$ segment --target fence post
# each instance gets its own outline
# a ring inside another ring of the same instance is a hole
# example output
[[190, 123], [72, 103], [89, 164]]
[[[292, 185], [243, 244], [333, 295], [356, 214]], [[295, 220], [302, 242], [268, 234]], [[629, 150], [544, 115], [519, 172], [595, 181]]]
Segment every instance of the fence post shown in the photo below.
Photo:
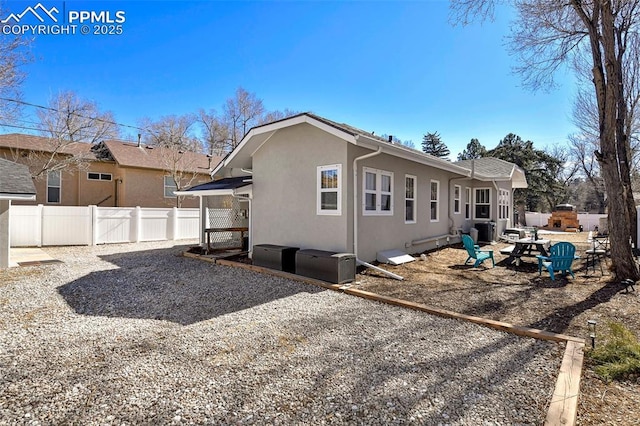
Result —
[[98, 225], [98, 207], [95, 205], [90, 205], [91, 221], [91, 245], [93, 246], [97, 245], [99, 232]]
[[134, 224], [135, 222], [135, 242], [137, 243], [141, 241], [142, 227], [142, 211], [140, 207], [141, 206], [136, 206], [135, 211]]
[[38, 204], [36, 210], [36, 219], [37, 221], [35, 229], [37, 230], [37, 247], [43, 247], [44, 221], [44, 210], [42, 204]]
[[172, 240], [177, 240], [178, 238], [178, 209], [177, 207], [173, 207], [170, 216], [170, 226], [171, 234], [169, 239]]

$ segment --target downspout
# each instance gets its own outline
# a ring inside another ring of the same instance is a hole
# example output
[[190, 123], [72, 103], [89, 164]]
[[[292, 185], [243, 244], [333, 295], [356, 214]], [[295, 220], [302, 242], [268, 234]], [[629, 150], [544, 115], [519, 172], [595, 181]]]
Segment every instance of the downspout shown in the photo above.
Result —
[[[458, 229], [454, 229], [454, 223], [455, 225], [454, 219], [452, 215], [451, 208], [451, 200], [448, 196], [448, 219], [450, 224], [449, 233], [451, 235], [458, 235]], [[451, 185], [453, 181], [462, 180], [466, 180], [470, 178], [467, 176], [465, 177], [460, 177], [450, 178], [448, 181], [448, 194], [451, 194]], [[460, 201], [462, 200], [462, 187], [460, 187], [460, 192], [459, 196], [461, 196]], [[462, 203], [460, 202], [460, 208], [462, 208]]]
[[[353, 168], [353, 252], [356, 257], [356, 264], [370, 268], [390, 277], [399, 280], [403, 280], [403, 277], [363, 261], [358, 258], [358, 210], [359, 212], [358, 203], [358, 182], [357, 165], [358, 161], [370, 158], [378, 155], [382, 153], [382, 146], [379, 146], [377, 151], [373, 152], [354, 158], [352, 166]], [[355, 135], [357, 140], [359, 135]]]

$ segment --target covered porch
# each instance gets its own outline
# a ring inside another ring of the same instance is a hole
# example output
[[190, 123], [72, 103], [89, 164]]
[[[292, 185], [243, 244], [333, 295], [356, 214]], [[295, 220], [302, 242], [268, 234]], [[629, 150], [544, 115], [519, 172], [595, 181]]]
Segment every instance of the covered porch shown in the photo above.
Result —
[[222, 179], [195, 186], [184, 191], [177, 191], [175, 195], [197, 196], [199, 200], [200, 212], [200, 247], [204, 253], [227, 251], [249, 251], [251, 247], [251, 236], [250, 217], [252, 193], [252, 185], [251, 176], [243, 176]]

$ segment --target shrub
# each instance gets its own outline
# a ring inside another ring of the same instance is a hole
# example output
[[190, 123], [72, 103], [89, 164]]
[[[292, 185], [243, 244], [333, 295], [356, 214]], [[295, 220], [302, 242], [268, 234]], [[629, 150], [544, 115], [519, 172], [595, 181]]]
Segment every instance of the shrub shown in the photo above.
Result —
[[604, 336], [605, 343], [588, 352], [587, 355], [595, 366], [594, 371], [606, 381], [617, 380], [632, 378], [640, 374], [640, 344], [637, 337], [627, 328], [623, 324], [613, 322], [608, 324], [609, 334]]

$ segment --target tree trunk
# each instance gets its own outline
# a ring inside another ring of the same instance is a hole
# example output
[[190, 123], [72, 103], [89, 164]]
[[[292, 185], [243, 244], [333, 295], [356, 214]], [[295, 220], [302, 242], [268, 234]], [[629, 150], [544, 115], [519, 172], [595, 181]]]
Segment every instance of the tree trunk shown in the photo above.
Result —
[[[626, 193], [623, 183], [624, 179], [620, 162], [626, 160], [626, 155], [620, 156], [620, 143], [627, 142], [623, 134], [619, 134], [620, 121], [625, 119], [624, 111], [620, 111], [621, 82], [619, 78], [620, 56], [616, 54], [616, 43], [614, 19], [611, 3], [606, 0], [594, 2], [594, 8], [601, 8], [593, 14], [601, 18], [601, 37], [591, 34], [591, 44], [594, 61], [594, 84], [598, 100], [600, 129], [600, 142], [601, 152], [598, 158], [608, 196], [608, 220], [612, 265], [612, 269], [616, 279], [630, 279], [637, 281], [640, 277], [629, 240], [631, 225]], [[591, 26], [590, 32], [599, 30]]]

